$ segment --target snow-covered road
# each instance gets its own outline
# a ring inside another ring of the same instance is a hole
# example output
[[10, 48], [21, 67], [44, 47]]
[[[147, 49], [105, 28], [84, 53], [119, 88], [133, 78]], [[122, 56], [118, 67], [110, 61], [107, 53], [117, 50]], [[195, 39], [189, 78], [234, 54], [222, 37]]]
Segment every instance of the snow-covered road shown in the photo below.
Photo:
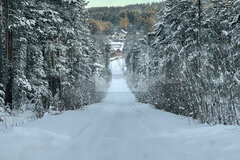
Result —
[[121, 65], [123, 61], [116, 60], [112, 62], [113, 79], [106, 98], [100, 103], [88, 106], [83, 110], [73, 111], [69, 111], [57, 116], [48, 116], [36, 121], [30, 122], [21, 127], [11, 128], [5, 133], [0, 133], [0, 160], [240, 160], [240, 128], [233, 126], [224, 126], [220, 125], [216, 126], [198, 125], [194, 125], [192, 120], [184, 117], [175, 115], [162, 111], [154, 109], [149, 105], [138, 103], [133, 95], [128, 88], [123, 76]]

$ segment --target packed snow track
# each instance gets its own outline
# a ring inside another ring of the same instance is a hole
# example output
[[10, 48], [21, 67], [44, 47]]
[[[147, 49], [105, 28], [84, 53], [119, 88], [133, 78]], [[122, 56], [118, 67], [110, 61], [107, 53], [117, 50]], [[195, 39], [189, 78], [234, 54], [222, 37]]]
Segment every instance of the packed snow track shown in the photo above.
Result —
[[124, 78], [122, 69], [123, 64], [123, 60], [114, 60], [111, 65], [113, 74], [113, 78], [109, 90], [105, 99], [100, 103], [87, 106], [83, 110], [63, 112], [65, 113], [55, 116], [47, 116], [39, 120], [27, 123], [23, 126], [9, 129], [5, 132], [0, 134], [0, 160], [240, 160], [240, 128], [233, 126], [226, 126], [220, 125], [216, 126], [198, 125], [192, 120], [188, 118], [171, 114], [163, 111], [157, 110], [149, 105], [138, 103], [128, 87]]

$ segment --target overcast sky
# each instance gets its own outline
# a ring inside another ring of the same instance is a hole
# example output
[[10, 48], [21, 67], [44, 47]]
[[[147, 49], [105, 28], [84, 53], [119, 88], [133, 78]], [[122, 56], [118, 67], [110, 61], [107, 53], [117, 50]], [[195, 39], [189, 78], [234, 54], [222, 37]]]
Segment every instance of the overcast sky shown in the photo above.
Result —
[[88, 8], [89, 7], [95, 7], [110, 6], [122, 6], [132, 4], [141, 3], [154, 2], [158, 2], [162, 0], [88, 0], [89, 2]]

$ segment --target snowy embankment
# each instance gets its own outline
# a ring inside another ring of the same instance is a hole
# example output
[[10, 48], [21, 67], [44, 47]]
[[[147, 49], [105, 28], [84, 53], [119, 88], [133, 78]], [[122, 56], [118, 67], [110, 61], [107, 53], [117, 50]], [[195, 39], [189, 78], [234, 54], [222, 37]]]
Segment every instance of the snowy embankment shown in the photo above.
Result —
[[72, 111], [68, 111], [60, 115], [54, 116], [48, 116], [36, 121], [26, 123], [25, 126], [8, 129], [7, 132], [0, 134], [0, 160], [240, 160], [239, 150], [240, 146], [240, 127], [217, 125], [218, 126], [196, 125], [191, 119], [154, 109], [149, 105], [138, 103], [133, 95], [129, 90], [123, 76], [122, 68], [123, 60], [114, 60], [112, 64], [113, 79], [108, 93], [105, 99], [100, 103], [87, 106], [84, 110]]

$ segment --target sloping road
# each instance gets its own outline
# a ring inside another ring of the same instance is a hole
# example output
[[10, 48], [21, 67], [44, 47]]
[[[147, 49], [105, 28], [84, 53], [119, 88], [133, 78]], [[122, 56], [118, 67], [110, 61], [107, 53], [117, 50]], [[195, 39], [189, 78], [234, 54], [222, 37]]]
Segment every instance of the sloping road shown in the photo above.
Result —
[[240, 129], [233, 126], [226, 127], [221, 125], [212, 127], [205, 125], [194, 125], [192, 120], [184, 117], [178, 116], [155, 109], [149, 105], [138, 103], [133, 95], [128, 88], [122, 73], [122, 60], [117, 60], [112, 62], [113, 79], [106, 98], [100, 103], [88, 106], [84, 110], [74, 111], [69, 111], [57, 116], [51, 116], [32, 122], [27, 123], [22, 127], [9, 129], [6, 133], [0, 134], [0, 160], [240, 160]]

